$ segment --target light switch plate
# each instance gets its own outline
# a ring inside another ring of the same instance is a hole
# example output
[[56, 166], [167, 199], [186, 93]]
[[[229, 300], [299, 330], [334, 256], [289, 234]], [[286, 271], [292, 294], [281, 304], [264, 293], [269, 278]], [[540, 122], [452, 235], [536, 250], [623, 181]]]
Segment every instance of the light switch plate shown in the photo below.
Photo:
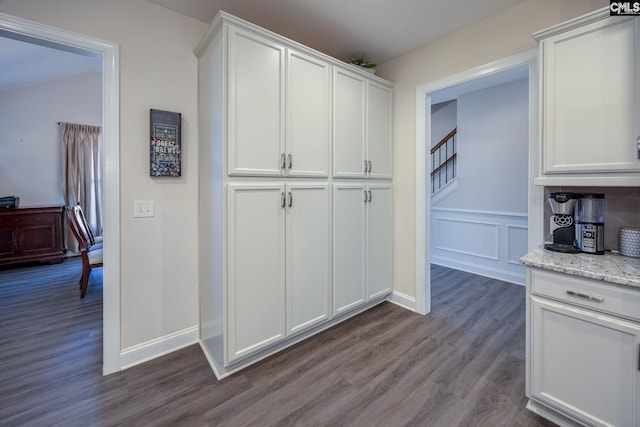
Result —
[[134, 217], [155, 217], [155, 211], [154, 200], [136, 200], [134, 203]]

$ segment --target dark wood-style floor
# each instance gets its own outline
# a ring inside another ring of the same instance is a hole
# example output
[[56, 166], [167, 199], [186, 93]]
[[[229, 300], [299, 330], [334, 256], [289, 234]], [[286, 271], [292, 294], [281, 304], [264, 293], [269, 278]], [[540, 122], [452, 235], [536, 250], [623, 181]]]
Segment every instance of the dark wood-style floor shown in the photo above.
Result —
[[383, 304], [222, 381], [217, 381], [198, 346], [194, 346], [105, 378], [101, 374], [102, 332], [101, 269], [93, 270], [87, 295], [82, 301], [78, 295], [79, 260], [66, 260], [64, 264], [0, 269], [0, 426], [335, 426], [553, 426], [524, 408], [524, 287], [433, 266], [433, 312], [425, 317], [388, 303]]

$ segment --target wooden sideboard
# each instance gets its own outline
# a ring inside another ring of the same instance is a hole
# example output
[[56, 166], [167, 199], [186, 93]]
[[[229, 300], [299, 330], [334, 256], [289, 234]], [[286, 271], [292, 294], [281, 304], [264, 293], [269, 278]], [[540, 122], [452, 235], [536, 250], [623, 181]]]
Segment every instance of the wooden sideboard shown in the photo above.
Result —
[[0, 209], [0, 265], [28, 262], [35, 261], [54, 263], [62, 262], [64, 254], [63, 236], [64, 224], [64, 206], [52, 206], [50, 207], [35, 207], [8, 209]]

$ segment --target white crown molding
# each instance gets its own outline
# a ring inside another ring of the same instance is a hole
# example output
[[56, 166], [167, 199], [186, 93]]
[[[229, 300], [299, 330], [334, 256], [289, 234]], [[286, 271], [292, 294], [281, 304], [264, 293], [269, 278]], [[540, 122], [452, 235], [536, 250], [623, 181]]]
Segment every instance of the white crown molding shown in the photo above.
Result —
[[610, 16], [610, 7], [605, 7], [577, 17], [559, 24], [536, 32], [532, 34], [533, 38], [538, 41], [563, 32], [604, 19]]

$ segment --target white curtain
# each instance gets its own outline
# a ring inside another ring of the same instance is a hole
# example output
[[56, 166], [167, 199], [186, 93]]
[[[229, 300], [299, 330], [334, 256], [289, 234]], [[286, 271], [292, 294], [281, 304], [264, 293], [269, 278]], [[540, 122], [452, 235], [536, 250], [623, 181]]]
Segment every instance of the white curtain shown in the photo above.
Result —
[[[62, 184], [65, 203], [68, 207], [79, 203], [83, 210], [94, 235], [98, 236], [102, 234], [101, 153], [101, 130], [99, 126], [65, 123], [61, 123], [62, 160], [63, 174]], [[67, 248], [70, 252], [78, 252], [78, 245], [73, 235], [67, 227], [65, 232]]]

